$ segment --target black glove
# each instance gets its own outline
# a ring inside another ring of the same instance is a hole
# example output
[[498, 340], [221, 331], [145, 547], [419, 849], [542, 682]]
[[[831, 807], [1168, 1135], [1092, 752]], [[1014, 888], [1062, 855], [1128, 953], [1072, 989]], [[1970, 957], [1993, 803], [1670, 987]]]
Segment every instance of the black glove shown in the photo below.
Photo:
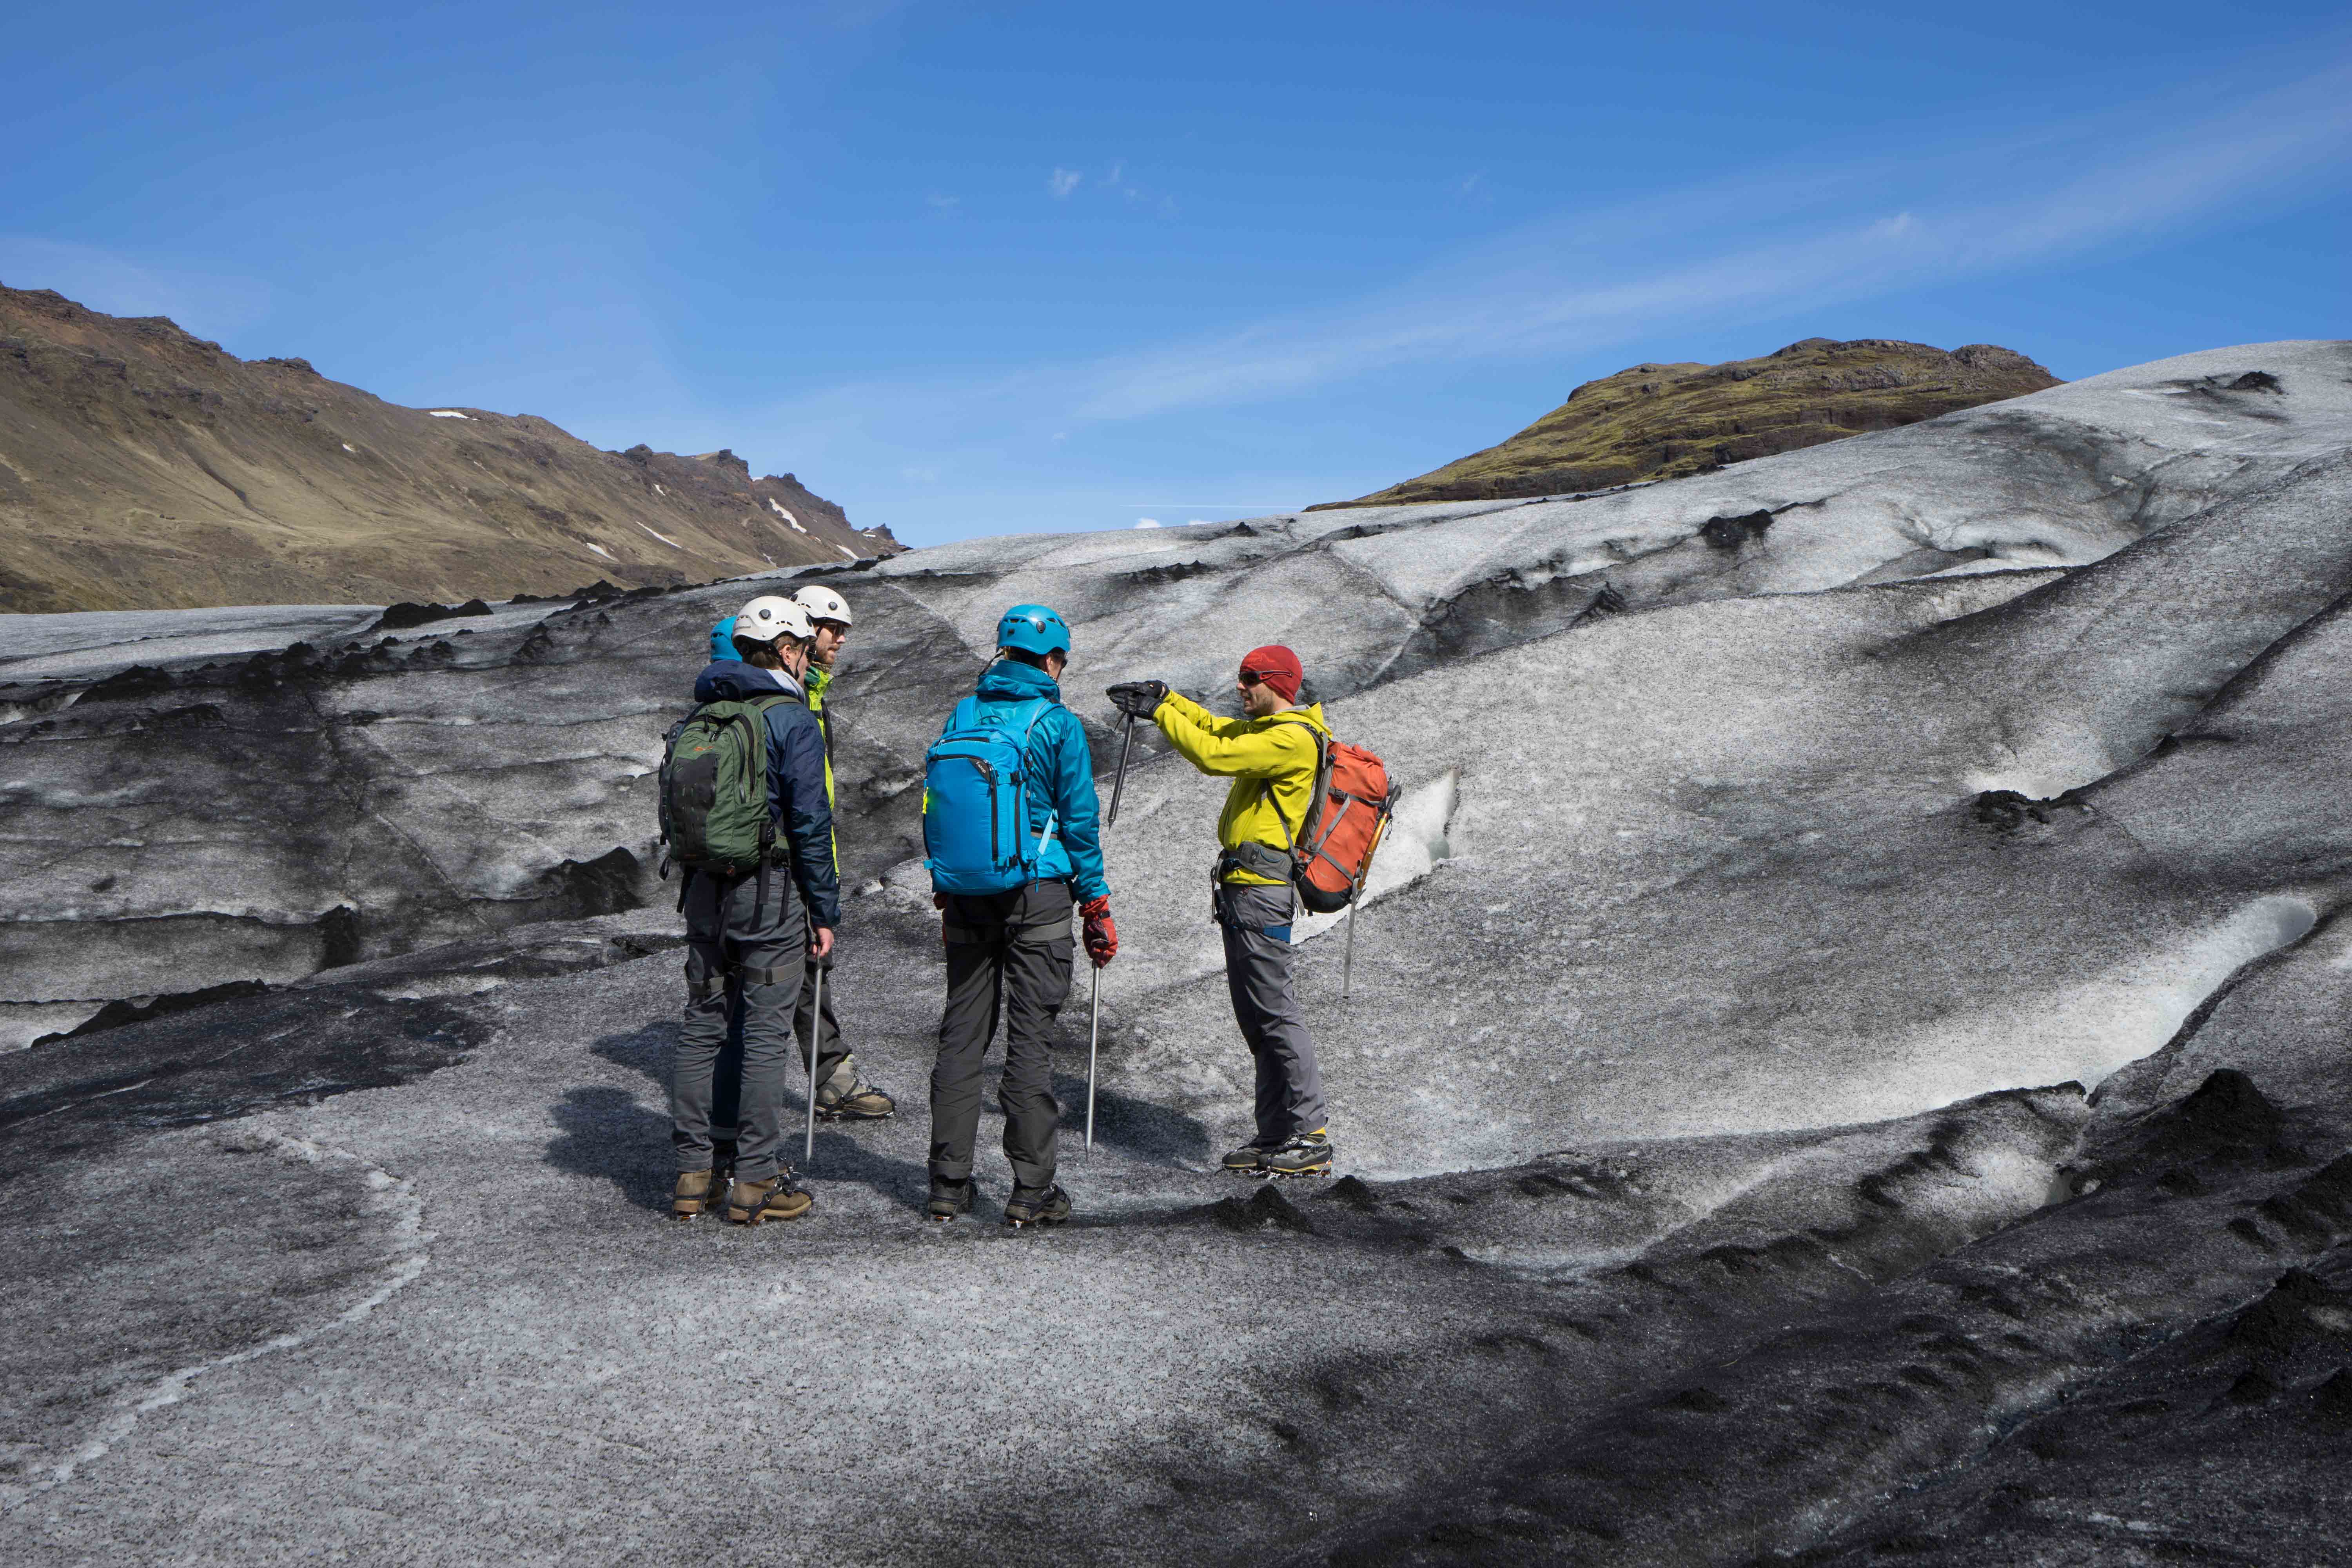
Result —
[[1117, 684], [1108, 688], [1107, 696], [1121, 712], [1135, 718], [1150, 720], [1171, 692], [1165, 681], [1145, 680]]

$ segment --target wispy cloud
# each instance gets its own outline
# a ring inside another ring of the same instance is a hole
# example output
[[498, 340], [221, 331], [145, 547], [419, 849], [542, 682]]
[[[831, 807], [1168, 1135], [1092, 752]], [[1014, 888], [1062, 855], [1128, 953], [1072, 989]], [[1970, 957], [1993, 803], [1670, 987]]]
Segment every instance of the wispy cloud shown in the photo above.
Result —
[[[1096, 189], [1115, 194], [1131, 207], [1148, 207], [1160, 217], [1172, 220], [1180, 211], [1175, 197], [1128, 179], [1126, 160], [1114, 160], [1091, 184]], [[1048, 176], [1047, 190], [1055, 199], [1066, 199], [1090, 184], [1085, 170], [1056, 166]]]
[[2342, 65], [2199, 121], [2061, 129], [1947, 153], [1920, 166], [1877, 163], [1748, 182], [1747, 189], [1702, 189], [1615, 214], [1581, 215], [1540, 225], [1334, 311], [1280, 319], [1078, 369], [1066, 377], [1075, 418], [1129, 419], [1187, 406], [1254, 400], [1408, 363], [1570, 353], [1703, 317], [1779, 314], [2152, 239], [2321, 179], [2343, 182], [2352, 153], [2352, 69]]
[[[1606, 211], [1563, 214], [1446, 258], [1392, 285], [1328, 308], [1236, 324], [1222, 331], [1087, 360], [1002, 364], [991, 372], [835, 385], [769, 410], [778, 445], [812, 465], [955, 461], [959, 472], [1014, 471], [1028, 459], [1078, 447], [1089, 426], [1150, 419], [1178, 411], [1261, 403], [1418, 365], [1559, 360], [1672, 331], [1844, 308], [1902, 290], [2105, 254], [2244, 221], [2280, 203], [2307, 203], [2352, 185], [2352, 66], [2342, 62], [2262, 95], [2217, 82], [2184, 88], [2170, 100], [2087, 121], [2026, 128], [1995, 138], [1829, 167], [1754, 170]], [[1202, 503], [1124, 503], [1188, 516], [1228, 508]], [[923, 431], [923, 451], [906, 448], [912, 430]]]
[[944, 216], [955, 213], [961, 205], [961, 197], [950, 195], [931, 194], [925, 198], [927, 205], [937, 214]]

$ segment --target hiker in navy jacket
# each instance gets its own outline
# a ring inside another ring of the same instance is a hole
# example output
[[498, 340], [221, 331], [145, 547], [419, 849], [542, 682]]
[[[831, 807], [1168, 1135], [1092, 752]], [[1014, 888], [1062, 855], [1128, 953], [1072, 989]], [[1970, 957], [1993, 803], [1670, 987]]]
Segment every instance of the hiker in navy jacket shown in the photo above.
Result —
[[[1051, 1089], [1051, 1029], [1071, 986], [1073, 904], [1083, 913], [1088, 958], [1099, 969], [1118, 950], [1100, 847], [1098, 810], [1087, 740], [1076, 717], [1060, 703], [1059, 678], [1070, 652], [1069, 628], [1045, 605], [1015, 605], [999, 622], [999, 658], [949, 721], [949, 731], [1016, 720], [989, 716], [999, 706], [1014, 713], [1041, 702], [1049, 705], [1024, 723], [1020, 774], [1026, 778], [1026, 843], [1036, 847], [1027, 882], [996, 892], [936, 892], [947, 962], [947, 993], [940, 1029], [940, 1053], [931, 1081], [930, 1217], [944, 1223], [971, 1209], [984, 1055], [1002, 1015], [1007, 1025], [1006, 1058], [998, 1097], [1004, 1117], [1003, 1146], [1015, 1184], [1003, 1209], [1008, 1225], [1056, 1224], [1070, 1214], [1070, 1198], [1055, 1182], [1055, 1131], [1062, 1110]], [[932, 804], [927, 784], [927, 843]], [[932, 860], [935, 888], [941, 868]]]
[[[715, 660], [697, 679], [697, 704], [775, 698], [764, 709], [767, 808], [775, 833], [767, 865], [726, 879], [706, 868], [689, 872], [681, 904], [688, 926], [688, 996], [672, 1085], [673, 1137], [679, 1167], [672, 1214], [688, 1219], [715, 1205], [725, 1163], [732, 1165], [724, 1202], [727, 1219], [748, 1224], [800, 1217], [814, 1203], [780, 1157], [782, 1088], [793, 1046], [791, 1010], [799, 994], [805, 955], [828, 955], [840, 912], [823, 736], [803, 702], [803, 682], [813, 630], [803, 611], [788, 600], [771, 595], [752, 600], [736, 618], [733, 639], [741, 658]], [[743, 1016], [738, 1106], [725, 1105], [728, 1074], [720, 1069], [731, 1006], [739, 1000]], [[735, 1147], [724, 1147], [731, 1125]]]

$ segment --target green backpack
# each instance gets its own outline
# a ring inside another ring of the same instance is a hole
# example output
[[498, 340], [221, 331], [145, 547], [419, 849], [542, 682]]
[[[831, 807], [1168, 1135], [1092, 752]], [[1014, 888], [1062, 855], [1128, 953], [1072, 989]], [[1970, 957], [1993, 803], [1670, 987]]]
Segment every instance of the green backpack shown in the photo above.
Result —
[[669, 858], [686, 868], [706, 869], [730, 878], [766, 867], [772, 856], [774, 831], [767, 802], [768, 730], [764, 710], [790, 696], [780, 693], [746, 700], [719, 700], [701, 705], [669, 731], [660, 771], [660, 837]]

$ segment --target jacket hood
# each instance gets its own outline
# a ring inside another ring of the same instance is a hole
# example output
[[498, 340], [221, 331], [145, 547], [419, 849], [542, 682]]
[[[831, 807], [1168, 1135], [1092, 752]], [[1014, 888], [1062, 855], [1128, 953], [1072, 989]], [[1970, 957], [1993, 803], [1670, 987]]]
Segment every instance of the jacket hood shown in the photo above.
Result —
[[694, 700], [700, 704], [719, 700], [741, 700], [782, 691], [798, 700], [803, 699], [803, 688], [788, 672], [765, 670], [735, 658], [712, 661], [698, 676], [694, 686]]
[[982, 674], [975, 693], [983, 700], [1024, 700], [1040, 698], [1054, 701], [1061, 700], [1057, 682], [1041, 668], [1010, 658], [995, 661]]

